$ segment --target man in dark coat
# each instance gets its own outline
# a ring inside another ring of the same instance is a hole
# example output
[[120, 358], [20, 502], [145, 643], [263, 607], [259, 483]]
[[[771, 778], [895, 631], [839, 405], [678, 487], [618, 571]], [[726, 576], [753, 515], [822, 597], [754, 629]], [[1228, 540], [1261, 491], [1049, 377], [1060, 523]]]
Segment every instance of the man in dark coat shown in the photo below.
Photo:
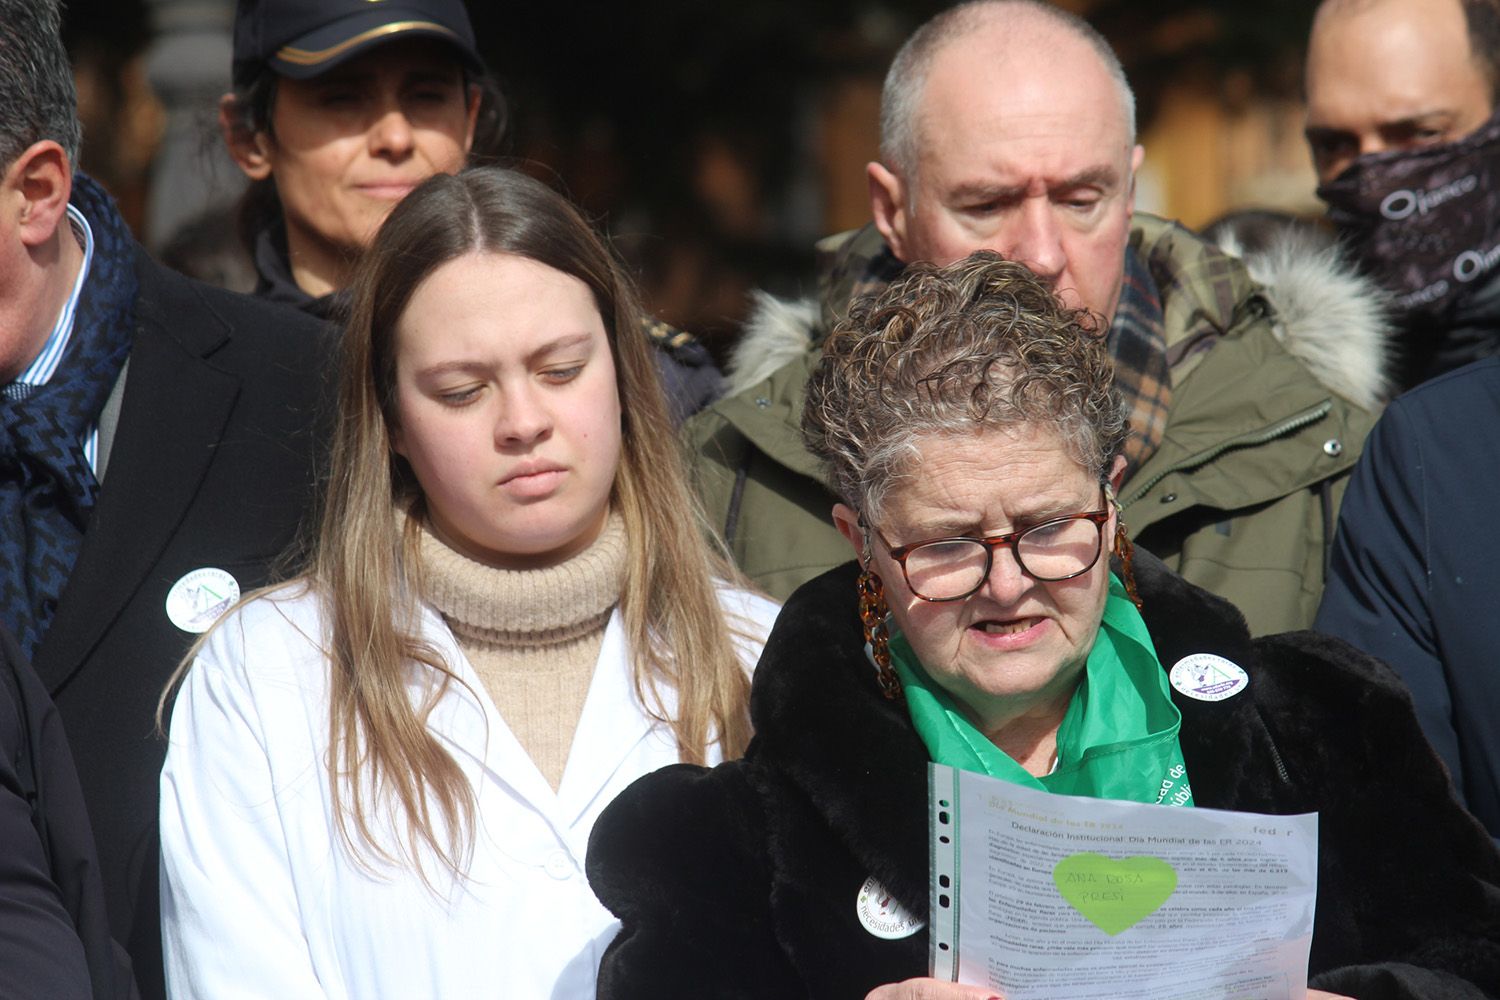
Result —
[[67, 741], [54, 706], [12, 636], [0, 628], [0, 995], [15, 1000], [104, 1000], [134, 996], [128, 963], [110, 938], [94, 842]]
[[1420, 386], [1392, 403], [1373, 432], [1365, 455], [1356, 467], [1340, 517], [1327, 589], [1315, 625], [1389, 662], [1410, 688], [1424, 731], [1449, 768], [1460, 796], [1493, 836], [1500, 838], [1500, 635], [1495, 609], [1500, 587], [1500, 545], [1495, 541], [1500, 443], [1491, 429], [1500, 426], [1500, 358], [1468, 366]]
[[110, 930], [129, 951], [144, 996], [162, 996], [158, 893], [157, 782], [166, 744], [155, 733], [154, 715], [162, 689], [191, 643], [243, 591], [268, 583], [271, 562], [291, 543], [310, 498], [326, 337], [320, 324], [299, 314], [189, 282], [151, 261], [132, 238], [107, 194], [73, 167], [79, 136], [74, 88], [53, 0], [0, 0], [0, 419], [0, 623], [14, 632], [62, 714], [97, 837]]

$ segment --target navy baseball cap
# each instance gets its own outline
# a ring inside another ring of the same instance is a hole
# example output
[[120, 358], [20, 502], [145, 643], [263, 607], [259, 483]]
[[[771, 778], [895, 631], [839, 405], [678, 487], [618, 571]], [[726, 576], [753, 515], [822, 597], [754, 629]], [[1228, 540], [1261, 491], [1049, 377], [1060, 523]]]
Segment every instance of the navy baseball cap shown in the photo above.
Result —
[[426, 37], [450, 43], [463, 63], [480, 74], [485, 70], [477, 51], [473, 29], [463, 0], [239, 0], [236, 11], [232, 72], [235, 85], [248, 85], [265, 67], [282, 76], [298, 79], [313, 78], [372, 48], [398, 39]]

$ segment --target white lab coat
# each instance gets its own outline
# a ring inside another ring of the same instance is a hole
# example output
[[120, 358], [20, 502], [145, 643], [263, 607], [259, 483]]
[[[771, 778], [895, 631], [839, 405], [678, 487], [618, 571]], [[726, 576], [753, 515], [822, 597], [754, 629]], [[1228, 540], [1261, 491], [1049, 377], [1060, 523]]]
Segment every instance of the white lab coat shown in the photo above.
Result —
[[[162, 908], [167, 982], [173, 998], [358, 998], [592, 998], [599, 960], [619, 925], [594, 897], [582, 872], [589, 832], [602, 809], [635, 778], [679, 759], [669, 729], [649, 717], [635, 697], [619, 611], [609, 622], [559, 790], [553, 791], [504, 722], [438, 612], [424, 606], [419, 629], [469, 687], [450, 685], [428, 722], [469, 778], [477, 799], [476, 842], [464, 879], [452, 879], [434, 858], [425, 867], [432, 889], [407, 865], [363, 865], [346, 850], [334, 827], [328, 776], [328, 666], [319, 644], [322, 628], [316, 598], [282, 591], [251, 602], [222, 623], [199, 654], [176, 701], [161, 786]], [[725, 589], [720, 602], [760, 639], [741, 648], [747, 667], [757, 658], [778, 606], [752, 595]], [[419, 699], [428, 680], [415, 670], [408, 689]], [[388, 809], [376, 814], [388, 830], [405, 822]]]

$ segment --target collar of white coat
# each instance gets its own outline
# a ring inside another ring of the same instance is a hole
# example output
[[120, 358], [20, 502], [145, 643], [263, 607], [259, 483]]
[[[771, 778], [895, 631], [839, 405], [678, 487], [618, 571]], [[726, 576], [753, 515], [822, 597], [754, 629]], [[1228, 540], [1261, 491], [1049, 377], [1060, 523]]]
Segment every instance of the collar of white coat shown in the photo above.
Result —
[[[500, 714], [439, 612], [427, 605], [422, 606], [422, 632], [432, 637], [441, 655], [463, 684], [452, 685], [429, 719], [429, 725], [475, 781], [477, 795], [508, 794], [543, 815], [582, 858], [589, 825], [579, 823], [595, 810], [596, 801], [645, 738], [662, 742], [661, 752], [651, 756], [676, 758], [676, 744], [669, 729], [652, 718], [637, 698], [620, 609], [611, 614], [574, 737], [560, 787], [554, 792]], [[675, 711], [675, 691], [665, 689], [663, 710], [669, 715]], [[663, 758], [650, 769], [670, 762]]]

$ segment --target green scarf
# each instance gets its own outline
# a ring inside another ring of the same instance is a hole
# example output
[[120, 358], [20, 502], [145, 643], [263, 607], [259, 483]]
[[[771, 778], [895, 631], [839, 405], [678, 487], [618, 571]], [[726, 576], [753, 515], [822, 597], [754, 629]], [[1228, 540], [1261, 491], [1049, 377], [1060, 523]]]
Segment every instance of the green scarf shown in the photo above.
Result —
[[1057, 765], [1051, 773], [1038, 779], [989, 741], [965, 716], [948, 693], [932, 681], [902, 634], [893, 635], [888, 649], [903, 686], [912, 721], [935, 762], [1054, 793], [1191, 807], [1192, 795], [1178, 738], [1182, 717], [1170, 698], [1167, 679], [1141, 616], [1112, 574], [1101, 626], [1087, 660], [1084, 676], [1071, 700], [1057, 735]]

